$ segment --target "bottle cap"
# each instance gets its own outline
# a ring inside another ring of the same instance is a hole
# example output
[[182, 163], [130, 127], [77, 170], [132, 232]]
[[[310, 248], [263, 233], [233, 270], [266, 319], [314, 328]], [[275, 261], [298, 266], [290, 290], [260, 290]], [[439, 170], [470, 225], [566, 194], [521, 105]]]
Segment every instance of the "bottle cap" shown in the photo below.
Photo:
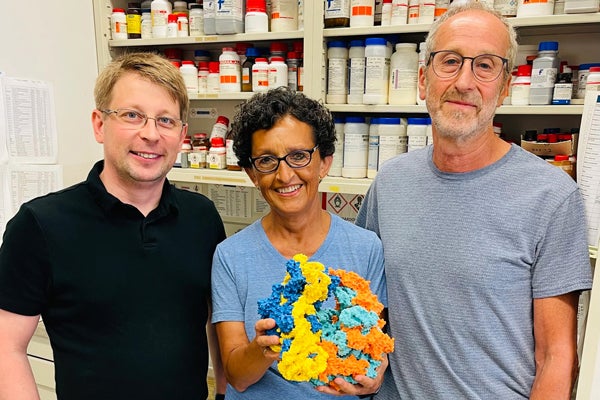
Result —
[[258, 57], [260, 54], [258, 49], [253, 47], [248, 47], [246, 50], [246, 57]]
[[287, 53], [288, 48], [286, 43], [280, 42], [272, 42], [270, 46], [270, 51], [271, 53], [276, 52], [282, 52]]
[[287, 59], [300, 59], [300, 54], [294, 51], [291, 51], [287, 53]]
[[557, 51], [558, 49], [558, 42], [554, 41], [549, 41], [545, 42], [540, 42], [538, 47], [538, 51]]
[[209, 68], [209, 62], [204, 61], [200, 61], [198, 65], [199, 70], [208, 70]]
[[532, 65], [528, 64], [524, 64], [526, 65], [519, 65], [517, 69], [517, 76], [531, 76], [532, 70]]
[[284, 62], [284, 58], [279, 56], [275, 56], [271, 57], [271, 62], [282, 62], [282, 63]]
[[211, 73], [219, 73], [220, 69], [220, 65], [218, 61], [213, 61], [209, 62], [209, 66], [208, 66], [210, 74]]
[[246, 5], [246, 12], [266, 12], [266, 1], [264, 0], [247, 0]]
[[120, 8], [113, 8], [113, 13], [117, 13], [119, 12], [123, 13], [125, 12], [124, 9]]
[[590, 67], [589, 71], [590, 73], [595, 72], [600, 72], [600, 66], [592, 66], [594, 67]]
[[568, 155], [558, 154], [554, 156], [554, 161], [565, 161], [569, 160], [569, 156]]
[[221, 123], [227, 126], [229, 125], [229, 119], [227, 117], [223, 116], [218, 116], [216, 123]]
[[169, 14], [168, 17], [168, 23], [176, 23], [177, 21], [178, 15], [174, 14]]
[[224, 139], [225, 138], [219, 137], [214, 137], [210, 139], [211, 147], [224, 147], [225, 144]]

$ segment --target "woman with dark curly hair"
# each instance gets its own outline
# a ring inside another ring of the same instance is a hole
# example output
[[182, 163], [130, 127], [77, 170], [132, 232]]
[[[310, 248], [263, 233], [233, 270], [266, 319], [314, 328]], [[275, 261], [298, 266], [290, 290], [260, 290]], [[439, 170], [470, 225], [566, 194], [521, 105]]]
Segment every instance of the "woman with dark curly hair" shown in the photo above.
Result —
[[336, 378], [340, 391], [321, 385], [315, 390], [311, 384], [286, 381], [277, 370], [278, 354], [268, 347], [279, 344], [278, 336], [268, 335], [266, 331], [275, 327], [274, 319], [259, 319], [257, 301], [270, 295], [273, 284], [282, 282], [286, 272], [285, 263], [296, 254], [301, 253], [334, 269], [353, 270], [371, 282], [371, 289], [385, 306], [387, 302], [381, 242], [375, 234], [358, 227], [322, 209], [321, 196], [318, 189], [320, 180], [327, 175], [333, 159], [335, 136], [333, 117], [323, 104], [286, 88], [279, 88], [254, 96], [240, 106], [232, 124], [235, 152], [241, 165], [270, 206], [270, 211], [262, 218], [224, 241], [218, 246], [213, 261], [213, 321], [216, 325], [223, 362], [229, 384], [226, 393], [226, 399], [321, 399], [336, 395], [351, 399], [362, 398], [376, 391], [382, 381], [387, 359], [382, 363], [374, 380], [363, 375], [356, 376], [354, 385], [341, 378]]

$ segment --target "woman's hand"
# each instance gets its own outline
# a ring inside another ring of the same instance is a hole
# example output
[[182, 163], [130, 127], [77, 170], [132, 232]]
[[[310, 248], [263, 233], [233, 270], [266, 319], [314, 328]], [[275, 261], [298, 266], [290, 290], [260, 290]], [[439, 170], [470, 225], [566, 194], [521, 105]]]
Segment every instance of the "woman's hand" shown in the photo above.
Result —
[[367, 395], [377, 393], [383, 382], [384, 373], [388, 365], [388, 359], [386, 353], [383, 357], [382, 364], [377, 369], [377, 376], [374, 378], [370, 378], [365, 375], [357, 375], [353, 378], [359, 383], [355, 384], [352, 384], [341, 377], [335, 378], [333, 382], [339, 387], [339, 391], [327, 386], [318, 386], [315, 390], [328, 394], [338, 396], [343, 396], [352, 395], [356, 396], [363, 395]]

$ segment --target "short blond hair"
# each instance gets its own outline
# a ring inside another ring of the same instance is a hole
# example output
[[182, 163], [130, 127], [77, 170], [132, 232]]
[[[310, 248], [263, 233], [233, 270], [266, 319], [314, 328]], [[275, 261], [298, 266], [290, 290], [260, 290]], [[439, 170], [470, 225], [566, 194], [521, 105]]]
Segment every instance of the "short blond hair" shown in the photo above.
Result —
[[165, 89], [169, 94], [171, 99], [179, 104], [180, 112], [180, 119], [186, 123], [189, 110], [189, 100], [183, 76], [177, 67], [164, 57], [153, 53], [143, 52], [133, 52], [124, 54], [113, 61], [102, 70], [96, 80], [94, 92], [95, 101], [97, 109], [102, 110], [108, 108], [112, 99], [112, 91], [114, 86], [118, 80], [124, 73], [131, 72], [138, 74], [143, 78]]

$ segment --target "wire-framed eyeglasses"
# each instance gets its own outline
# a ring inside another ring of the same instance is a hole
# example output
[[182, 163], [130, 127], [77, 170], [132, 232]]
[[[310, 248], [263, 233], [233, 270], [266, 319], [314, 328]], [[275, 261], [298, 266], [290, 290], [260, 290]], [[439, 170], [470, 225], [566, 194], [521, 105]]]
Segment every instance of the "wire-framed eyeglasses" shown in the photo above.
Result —
[[99, 110], [107, 115], [114, 114], [118, 123], [125, 129], [141, 129], [145, 127], [149, 119], [154, 120], [156, 129], [160, 134], [168, 136], [176, 136], [180, 135], [184, 126], [186, 125], [182, 120], [167, 116], [160, 116], [150, 117], [143, 113], [133, 109], [121, 108], [114, 110], [106, 109], [104, 110]]
[[483, 54], [473, 57], [467, 57], [453, 51], [447, 50], [431, 52], [429, 58], [427, 65], [431, 65], [434, 73], [439, 77], [443, 79], [447, 79], [455, 77], [463, 66], [465, 58], [471, 60], [471, 69], [476, 79], [482, 82], [490, 82], [496, 80], [505, 70], [508, 74], [508, 59], [492, 54]]
[[295, 169], [305, 167], [311, 162], [313, 154], [318, 147], [317, 145], [311, 149], [305, 150], [295, 150], [281, 157], [277, 157], [273, 155], [263, 155], [258, 157], [250, 158], [252, 164], [256, 170], [262, 173], [270, 173], [277, 170], [281, 161], [285, 161], [288, 166]]

